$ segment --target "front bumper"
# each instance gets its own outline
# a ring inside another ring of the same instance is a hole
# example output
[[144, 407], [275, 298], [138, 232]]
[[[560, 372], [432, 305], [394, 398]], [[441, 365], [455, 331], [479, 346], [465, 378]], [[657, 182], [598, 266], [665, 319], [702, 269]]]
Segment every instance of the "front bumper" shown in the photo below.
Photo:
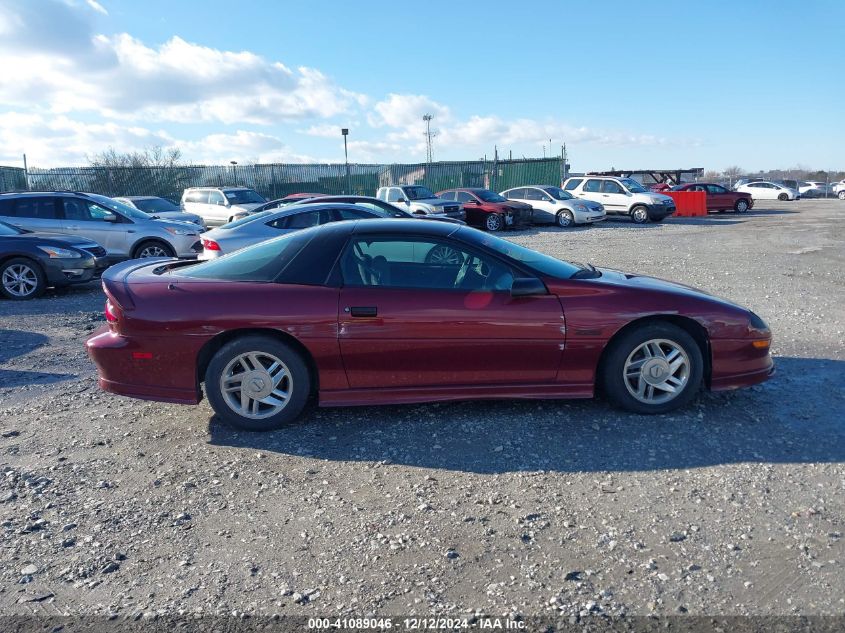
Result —
[[533, 209], [524, 209], [519, 208], [515, 209], [508, 209], [503, 215], [506, 227], [509, 228], [527, 227], [532, 225], [533, 221]]
[[588, 224], [605, 220], [607, 216], [605, 212], [601, 212], [590, 210], [585, 212], [576, 210], [573, 211], [574, 220], [576, 224]]
[[676, 209], [675, 203], [666, 205], [662, 204], [654, 204], [652, 205], [647, 205], [649, 219], [653, 221], [658, 221], [670, 216], [675, 213]]
[[752, 339], [715, 339], [710, 342], [712, 358], [710, 389], [714, 391], [730, 390], [749, 386], [763, 382], [774, 374], [774, 362], [770, 354], [770, 346], [765, 349], [757, 349], [752, 344]]
[[49, 258], [42, 258], [41, 262], [48, 284], [52, 286], [61, 286], [78, 283], [84, 283], [93, 279], [98, 272], [94, 257], [84, 257], [71, 259]]

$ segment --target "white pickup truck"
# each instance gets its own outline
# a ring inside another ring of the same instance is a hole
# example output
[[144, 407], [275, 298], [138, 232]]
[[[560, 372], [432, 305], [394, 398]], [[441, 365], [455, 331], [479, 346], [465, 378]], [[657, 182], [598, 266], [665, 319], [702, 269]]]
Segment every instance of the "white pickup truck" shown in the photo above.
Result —
[[394, 185], [379, 188], [376, 197], [381, 200], [391, 203], [408, 212], [417, 215], [428, 215], [443, 216], [459, 220], [465, 220], [465, 212], [462, 206], [456, 202], [439, 198], [430, 190], [426, 187], [418, 185]]

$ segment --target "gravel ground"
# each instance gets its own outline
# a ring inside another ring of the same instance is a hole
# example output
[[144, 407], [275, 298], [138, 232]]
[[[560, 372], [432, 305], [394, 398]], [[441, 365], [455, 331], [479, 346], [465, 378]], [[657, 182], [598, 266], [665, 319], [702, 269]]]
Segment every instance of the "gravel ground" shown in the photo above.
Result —
[[602, 402], [502, 402], [314, 410], [296, 427], [263, 435], [238, 432], [217, 422], [206, 402], [196, 408], [150, 403], [100, 393], [81, 343], [102, 320], [103, 296], [95, 283], [19, 304], [0, 300], [0, 614], [243, 614], [588, 614], [845, 614], [845, 344], [845, 228], [845, 202], [809, 201], [764, 204], [751, 215], [682, 219], [640, 228], [618, 220], [588, 229], [523, 231], [507, 237], [553, 255], [669, 278], [706, 289], [751, 307], [773, 327], [778, 375], [763, 385], [733, 393], [704, 396], [675, 416], [645, 417], [618, 412]]

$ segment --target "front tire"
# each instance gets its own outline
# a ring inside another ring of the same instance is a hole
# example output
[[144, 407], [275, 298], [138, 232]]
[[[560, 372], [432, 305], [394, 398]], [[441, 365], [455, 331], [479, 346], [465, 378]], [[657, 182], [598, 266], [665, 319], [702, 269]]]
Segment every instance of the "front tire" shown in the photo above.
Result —
[[630, 216], [633, 222], [637, 224], [643, 224], [647, 223], [649, 219], [648, 214], [648, 209], [645, 207], [640, 205], [632, 208], [630, 212]]
[[26, 300], [40, 296], [46, 288], [46, 277], [40, 265], [33, 260], [23, 257], [18, 257], [6, 261], [0, 265], [0, 294], [11, 300]]
[[843, 200], [845, 200], [845, 190], [841, 191], [837, 194], [838, 199]]
[[214, 356], [208, 366], [205, 377], [206, 394], [213, 409], [224, 422], [236, 427], [253, 431], [267, 431], [280, 428], [295, 421], [306, 405], [311, 389], [310, 377], [307, 365], [299, 353], [284, 342], [265, 336], [245, 336], [225, 344]]
[[695, 397], [701, 387], [704, 370], [703, 356], [697, 342], [683, 328], [667, 323], [654, 323], [641, 325], [624, 334], [612, 343], [600, 368], [601, 374], [598, 379], [606, 395], [615, 406], [634, 413], [647, 414], [661, 414], [683, 407]]
[[136, 246], [133, 256], [135, 258], [166, 257], [174, 257], [175, 253], [172, 247], [168, 244], [159, 240], [147, 240]]
[[778, 195], [778, 200], [781, 201], [788, 201], [789, 199], [789, 195], [784, 193], [782, 193]]
[[558, 212], [556, 216], [556, 223], [558, 227], [563, 228], [568, 228], [574, 225], [574, 218], [572, 212], [568, 210], [563, 210]]
[[734, 208], [735, 212], [740, 213], [746, 213], [749, 208], [748, 202], [744, 199], [740, 199], [735, 203]]
[[485, 227], [487, 231], [492, 232], [497, 232], [503, 229], [504, 223], [503, 219], [500, 215], [495, 213], [491, 213], [486, 217], [485, 222]]

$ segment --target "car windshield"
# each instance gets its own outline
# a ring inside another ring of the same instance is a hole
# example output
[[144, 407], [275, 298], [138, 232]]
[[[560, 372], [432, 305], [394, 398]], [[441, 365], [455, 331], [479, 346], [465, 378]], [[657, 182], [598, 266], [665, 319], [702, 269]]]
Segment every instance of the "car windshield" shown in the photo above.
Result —
[[148, 220], [152, 219], [150, 215], [140, 210], [117, 201], [111, 198], [97, 194], [88, 194], [88, 197], [100, 205], [127, 217], [138, 220]]
[[12, 226], [2, 222], [0, 222], [0, 236], [6, 236], [19, 235], [24, 232]]
[[477, 230], [461, 226], [457, 233], [471, 243], [478, 244], [526, 265], [542, 274], [561, 279], [569, 279], [583, 268], [572, 263], [552, 257], [518, 245], [511, 242]]
[[238, 190], [225, 191], [224, 193], [228, 201], [232, 204], [242, 204], [263, 203], [267, 201], [259, 194], [253, 190], [249, 189], [240, 189]]
[[628, 178], [624, 178], [619, 181], [632, 193], [647, 193], [648, 191], [644, 186], [635, 180]]
[[271, 210], [266, 210], [248, 215], [242, 218], [218, 227], [220, 229], [228, 230], [236, 228], [242, 225], [271, 214], [277, 210], [275, 209]]
[[177, 212], [181, 211], [180, 207], [169, 200], [162, 198], [150, 198], [146, 199], [137, 199], [132, 202], [139, 209], [147, 213], [153, 214], [161, 212]]
[[239, 250], [220, 258], [176, 270], [171, 274], [195, 278], [237, 281], [270, 282], [277, 277], [316, 234], [319, 227], [291, 233]]
[[434, 193], [426, 187], [418, 186], [410, 186], [402, 188], [409, 200], [416, 200], [434, 198], [436, 197]]
[[561, 189], [557, 187], [547, 187], [543, 190], [554, 198], [558, 200], [569, 200], [575, 198], [570, 193]]
[[483, 201], [486, 202], [505, 202], [508, 200], [500, 195], [491, 191], [485, 190], [482, 190], [473, 192]]

